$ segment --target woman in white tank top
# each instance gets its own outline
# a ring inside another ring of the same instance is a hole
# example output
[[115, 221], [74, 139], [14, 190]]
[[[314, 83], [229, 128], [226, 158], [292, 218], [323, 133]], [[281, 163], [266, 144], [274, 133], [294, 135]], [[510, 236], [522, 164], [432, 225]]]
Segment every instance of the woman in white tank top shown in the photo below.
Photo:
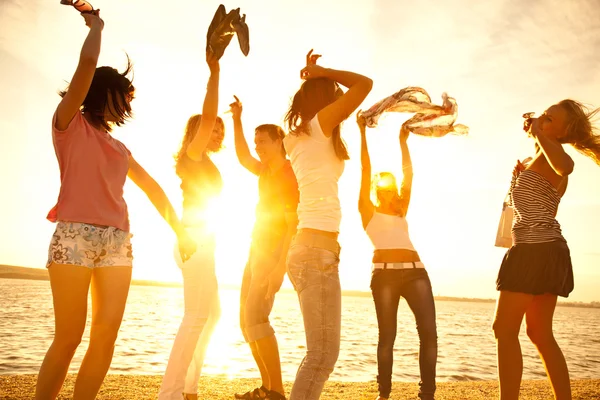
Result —
[[[393, 360], [393, 347], [396, 336], [398, 307], [401, 296], [405, 298], [415, 317], [420, 342], [419, 361], [421, 379], [419, 395], [420, 399], [433, 400], [436, 387], [437, 337], [435, 306], [429, 277], [409, 237], [406, 219], [411, 194], [413, 171], [407, 143], [409, 132], [404, 126], [400, 132], [400, 145], [402, 156], [403, 180], [399, 194], [394, 174], [381, 172], [374, 180], [371, 176], [371, 167], [366, 138], [366, 128], [365, 119], [359, 114], [357, 120], [361, 134], [361, 156], [362, 174], [359, 201], [359, 209], [364, 229], [374, 245], [373, 268], [371, 287], [378, 319], [379, 335], [377, 348], [379, 399], [388, 399], [390, 395]], [[376, 195], [377, 207], [371, 200], [371, 190], [372, 186]]]
[[[307, 66], [301, 70], [301, 76], [305, 81], [294, 97], [286, 118], [289, 134], [283, 141], [299, 186], [298, 230], [290, 246], [287, 257], [288, 276], [298, 294], [303, 317], [307, 344], [307, 353], [299, 368], [290, 396], [290, 400], [318, 400], [323, 387], [334, 367], [339, 354], [341, 322], [341, 291], [338, 272], [340, 246], [337, 242], [341, 213], [338, 191], [338, 181], [344, 169], [344, 163], [349, 157], [340, 135], [340, 125], [363, 101], [372, 88], [372, 79], [351, 72], [328, 69], [316, 65], [317, 55], [312, 55], [312, 49], [307, 56]], [[345, 94], [338, 85], [344, 85], [348, 89]]]

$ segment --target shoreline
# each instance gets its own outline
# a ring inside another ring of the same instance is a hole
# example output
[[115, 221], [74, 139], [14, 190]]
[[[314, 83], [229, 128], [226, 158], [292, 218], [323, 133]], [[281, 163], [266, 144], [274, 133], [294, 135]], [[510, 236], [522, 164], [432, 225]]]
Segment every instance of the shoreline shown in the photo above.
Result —
[[[97, 397], [98, 400], [117, 399], [156, 399], [162, 379], [161, 375], [118, 375], [108, 374]], [[461, 382], [442, 382], [437, 384], [436, 398], [443, 400], [490, 400], [498, 398], [498, 385], [496, 381], [463, 381]], [[231, 399], [236, 392], [244, 392], [260, 385], [260, 381], [252, 379], [231, 379], [213, 376], [202, 376], [199, 386], [199, 398], [204, 400]], [[377, 386], [375, 382], [344, 382], [328, 381], [325, 386], [321, 400], [348, 400], [367, 399], [372, 400], [377, 397]], [[33, 398], [37, 375], [0, 375], [0, 398], [21, 400]], [[522, 381], [520, 400], [544, 400], [553, 398], [548, 379]], [[591, 380], [571, 380], [573, 400], [587, 400], [600, 398], [600, 378]], [[392, 396], [394, 400], [417, 399], [418, 383], [394, 382]], [[75, 374], [69, 374], [58, 399], [66, 399], [72, 397]], [[286, 395], [290, 396], [291, 382], [285, 382]]]
[[[8, 265], [0, 265], [0, 279], [40, 280], [45, 281], [49, 280], [48, 274], [46, 269], [38, 268], [10, 266]], [[183, 287], [181, 283], [177, 282], [163, 282], [148, 280], [144, 280], [132, 279], [131, 286], [143, 286], [164, 287], [179, 288]], [[480, 303], [495, 303], [496, 299], [465, 298], [445, 296], [434, 296], [435, 301], [473, 302]], [[567, 302], [559, 300], [556, 306], [561, 307], [594, 308], [600, 309], [600, 302], [585, 303], [579, 302]], [[371, 293], [362, 291], [350, 290], [342, 290], [342, 295], [350, 297], [371, 297]], [[237, 285], [220, 285], [220, 289], [235, 290], [241, 290]], [[293, 289], [283, 288], [280, 293], [294, 293]]]

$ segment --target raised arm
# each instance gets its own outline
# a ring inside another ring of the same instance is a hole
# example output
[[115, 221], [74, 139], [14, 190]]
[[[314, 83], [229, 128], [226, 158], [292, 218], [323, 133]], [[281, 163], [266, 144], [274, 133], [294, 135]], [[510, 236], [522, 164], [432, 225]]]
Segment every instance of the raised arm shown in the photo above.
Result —
[[370, 198], [371, 186], [371, 179], [372, 173], [371, 168], [370, 157], [368, 151], [366, 135], [366, 122], [364, 117], [359, 113], [357, 116], [357, 122], [361, 136], [361, 183], [359, 197], [358, 207], [361, 217], [363, 228], [366, 228], [374, 213], [374, 206]]
[[539, 119], [534, 119], [531, 128], [531, 134], [535, 139], [548, 162], [555, 172], [557, 174], [564, 177], [570, 174], [573, 170], [574, 166], [574, 162], [570, 156], [565, 151], [562, 145], [557, 141], [544, 135], [539, 126]]
[[230, 103], [230, 110], [232, 114], [234, 126], [234, 138], [236, 154], [238, 159], [242, 166], [255, 175], [260, 175], [261, 162], [251, 155], [247, 142], [244, 135], [242, 121], [241, 122], [242, 104], [238, 98], [234, 96], [236, 102]]
[[319, 55], [312, 55], [312, 49], [307, 56], [307, 65], [301, 72], [301, 77], [305, 79], [322, 78], [328, 78], [348, 88], [347, 92], [333, 103], [327, 106], [318, 112], [318, 120], [325, 136], [331, 136], [333, 129], [349, 117], [361, 104], [372, 89], [373, 81], [369, 78], [359, 74], [347, 71], [337, 70], [324, 68], [316, 64]]
[[170, 226], [178, 238], [180, 254], [183, 261], [187, 261], [196, 250], [196, 244], [191, 240], [176, 213], [171, 203], [163, 190], [160, 186], [134, 158], [130, 156], [129, 163], [128, 177], [146, 194], [151, 202], [159, 213]]
[[406, 127], [402, 126], [399, 137], [402, 161], [403, 179], [400, 190], [400, 206], [402, 215], [406, 216], [410, 202], [411, 196], [413, 177], [413, 168], [409, 150], [408, 148], [407, 141], [410, 132]]
[[194, 138], [188, 146], [185, 153], [192, 159], [197, 161], [201, 160], [210, 139], [217, 119], [218, 109], [218, 98], [220, 71], [219, 61], [211, 50], [207, 50], [206, 55], [206, 60], [210, 70], [210, 75], [207, 86], [207, 90], [204, 101], [201, 121], [195, 134]]
[[56, 115], [55, 128], [62, 131], [67, 129], [71, 121], [80, 108], [87, 95], [94, 76], [101, 48], [101, 35], [104, 25], [103, 20], [99, 17], [99, 10], [95, 13], [85, 13], [81, 14], [90, 30], [85, 40], [80, 53], [79, 63], [67, 90], [56, 110]]

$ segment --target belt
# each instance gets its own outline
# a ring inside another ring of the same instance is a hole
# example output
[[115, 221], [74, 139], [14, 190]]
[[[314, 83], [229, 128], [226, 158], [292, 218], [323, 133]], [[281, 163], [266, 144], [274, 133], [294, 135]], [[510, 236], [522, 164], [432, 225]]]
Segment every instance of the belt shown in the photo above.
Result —
[[425, 268], [424, 264], [420, 261], [415, 262], [411, 262], [381, 263], [373, 263], [373, 269], [410, 269]]
[[333, 252], [339, 255], [340, 251], [340, 246], [336, 239], [323, 235], [314, 232], [303, 230], [302, 229], [297, 232], [292, 241], [293, 244], [304, 245], [310, 247], [320, 248], [328, 250]]

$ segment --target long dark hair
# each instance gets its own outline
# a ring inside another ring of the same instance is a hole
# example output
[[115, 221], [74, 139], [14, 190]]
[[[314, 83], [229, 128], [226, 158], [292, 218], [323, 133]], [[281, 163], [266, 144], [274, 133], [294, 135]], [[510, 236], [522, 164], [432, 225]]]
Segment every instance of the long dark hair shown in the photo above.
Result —
[[[128, 55], [126, 70], [120, 74], [117, 69], [108, 66], [104, 66], [96, 68], [90, 87], [81, 107], [82, 112], [88, 112], [94, 122], [100, 125], [108, 132], [112, 131], [111, 123], [105, 120], [105, 111], [110, 97], [112, 105], [112, 112], [117, 119], [114, 123], [118, 126], [123, 125], [126, 121], [132, 117], [132, 111], [130, 103], [133, 97], [135, 90], [131, 80], [127, 77], [132, 71], [133, 66]], [[68, 90], [68, 88], [59, 92], [60, 97], [64, 97]]]
[[[343, 94], [336, 82], [328, 78], [315, 78], [306, 80], [298, 91], [294, 96], [289, 109], [285, 117], [285, 121], [289, 132], [294, 135], [306, 134], [308, 131], [308, 125], [318, 112], [338, 99]], [[336, 156], [341, 160], [348, 160], [349, 156], [347, 148], [340, 134], [340, 124], [333, 129], [332, 136], [332, 141]]]
[[[255, 133], [261, 131], [266, 131], [272, 141], [281, 140], [285, 139], [285, 133], [281, 127], [277, 125], [273, 124], [263, 124], [255, 127]], [[285, 158], [286, 152], [282, 141], [281, 149], [281, 153]]]
[[593, 159], [600, 166], [600, 136], [597, 131], [596, 127], [592, 126], [592, 121], [596, 115], [600, 112], [600, 108], [594, 109], [589, 108], [577, 101], [569, 99], [565, 99], [559, 103], [567, 112], [568, 116], [567, 125], [567, 133], [565, 137], [561, 138], [560, 142], [570, 144], [581, 153]]

